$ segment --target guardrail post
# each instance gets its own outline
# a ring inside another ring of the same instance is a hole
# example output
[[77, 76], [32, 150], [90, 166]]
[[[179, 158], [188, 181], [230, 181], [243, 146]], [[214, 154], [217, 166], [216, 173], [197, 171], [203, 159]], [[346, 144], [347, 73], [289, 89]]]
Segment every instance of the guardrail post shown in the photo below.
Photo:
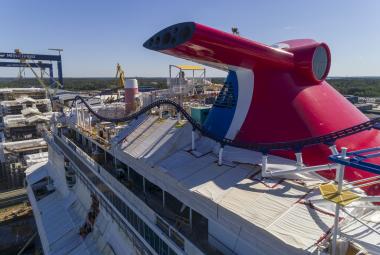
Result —
[[[336, 247], [337, 237], [339, 233], [339, 218], [340, 208], [340, 204], [336, 203], [335, 213], [334, 226], [333, 237], [332, 250], [332, 254], [335, 255], [336, 253]], [[339, 165], [339, 167], [336, 171], [336, 181], [338, 186], [337, 187], [337, 192], [339, 195], [342, 191], [343, 182], [345, 166], [343, 165]], [[341, 156], [344, 160], [346, 158], [347, 148], [343, 147], [342, 148]]]

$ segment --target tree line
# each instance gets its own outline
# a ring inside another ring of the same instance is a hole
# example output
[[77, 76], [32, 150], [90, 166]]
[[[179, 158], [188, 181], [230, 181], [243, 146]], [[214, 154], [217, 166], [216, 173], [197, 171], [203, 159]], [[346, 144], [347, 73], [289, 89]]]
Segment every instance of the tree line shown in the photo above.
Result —
[[[364, 97], [380, 97], [380, 77], [343, 77], [341, 78], [329, 78], [328, 82], [341, 93], [345, 95], [354, 95]], [[67, 90], [78, 91], [101, 90], [109, 88], [114, 88], [118, 86], [115, 78], [64, 78], [64, 89]], [[35, 79], [31, 78], [14, 79], [8, 78], [0, 78], [0, 88], [4, 88], [8, 87], [12, 88], [17, 87], [41, 87], [40, 83]], [[135, 77], [138, 81], [140, 87], [150, 87], [160, 89], [166, 88], [166, 78], [158, 77]], [[226, 78], [219, 77], [211, 78], [211, 82], [222, 84]], [[44, 78], [44, 83], [48, 86], [49, 80]]]

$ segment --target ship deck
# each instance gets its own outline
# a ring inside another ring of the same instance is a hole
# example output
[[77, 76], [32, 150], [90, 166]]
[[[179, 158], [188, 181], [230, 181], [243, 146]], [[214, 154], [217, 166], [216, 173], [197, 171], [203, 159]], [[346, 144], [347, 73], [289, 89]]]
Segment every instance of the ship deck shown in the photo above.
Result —
[[[150, 167], [143, 173], [144, 177], [162, 187], [170, 194], [174, 194], [185, 204], [215, 222], [212, 226], [222, 225], [222, 229], [211, 229], [211, 234], [226, 228], [239, 237], [234, 240], [228, 240], [228, 235], [223, 242], [230, 243], [230, 247], [244, 247], [243, 243], [239, 244], [241, 239], [255, 247], [257, 251], [261, 251], [294, 254], [315, 251], [319, 243], [328, 236], [334, 223], [334, 213], [332, 205], [313, 205], [308, 202], [310, 197], [321, 198], [317, 186], [327, 181], [315, 174], [293, 176], [289, 179], [279, 178], [262, 178], [261, 173], [261, 153], [230, 147], [225, 147], [223, 165], [218, 165], [217, 144], [206, 138], [198, 138], [196, 142], [196, 151], [191, 151], [189, 144], [191, 140], [191, 129], [188, 125], [178, 129], [173, 119], [160, 120], [150, 117], [129, 134], [121, 145], [122, 152], [130, 157], [141, 160]], [[274, 170], [287, 170], [295, 168], [295, 162], [290, 160], [270, 155], [268, 167]], [[369, 247], [373, 248], [377, 241], [373, 238], [367, 239]]]
[[[150, 114], [142, 120], [130, 123], [123, 134], [126, 138], [119, 140], [117, 144], [109, 147], [103, 145], [86, 132], [73, 126], [71, 128], [91, 141], [92, 145], [70, 132], [65, 134], [66, 140], [70, 140], [80, 154], [87, 154], [88, 158], [93, 157], [91, 150], [94, 144], [104, 152], [102, 160], [90, 160], [97, 168], [101, 167], [116, 178], [112, 180], [105, 174], [105, 180], [122, 194], [123, 189], [129, 189], [141, 200], [136, 205], [144, 202], [167, 222], [176, 228], [176, 222], [171, 221], [173, 212], [169, 207], [162, 206], [165, 202], [164, 196], [168, 199], [177, 199], [186, 207], [208, 219], [208, 238], [224, 244], [225, 251], [231, 254], [243, 254], [247, 251], [269, 254], [302, 254], [316, 252], [320, 244], [329, 236], [334, 223], [334, 204], [310, 204], [310, 198], [321, 199], [317, 186], [327, 181], [316, 174], [293, 175], [280, 178], [262, 178], [261, 171], [262, 154], [258, 152], [240, 149], [227, 146], [224, 148], [222, 165], [218, 165], [218, 155], [219, 145], [210, 139], [203, 137], [196, 137], [196, 149], [191, 151], [191, 126], [186, 123], [179, 126], [175, 118], [162, 119]], [[351, 236], [354, 241], [369, 250], [379, 252], [376, 231], [366, 228], [367, 233], [357, 233], [358, 228], [344, 213], [342, 217], [350, 227], [342, 228], [342, 234]], [[270, 155], [268, 168], [277, 171], [295, 169], [294, 161]], [[144, 192], [132, 183], [134, 178], [129, 179], [129, 171], [144, 177], [144, 185], [163, 192], [157, 196]], [[203, 245], [186, 227], [179, 227], [179, 231], [195, 243]], [[123, 169], [128, 169], [128, 181], [118, 174], [116, 162], [124, 164]], [[373, 222], [375, 229], [380, 226], [379, 222]], [[352, 211], [359, 218], [366, 216]], [[380, 213], [375, 211], [373, 217], [379, 217]], [[140, 204], [139, 209], [145, 209]], [[206, 250], [210, 244], [206, 243]], [[121, 183], [116, 185], [117, 180]]]
[[80, 237], [78, 228], [84, 221], [83, 215], [85, 214], [83, 205], [73, 196], [65, 196], [58, 190], [41, 192], [36, 190], [46, 185], [46, 180], [54, 167], [49, 163], [38, 163], [30, 167], [26, 172], [26, 179], [29, 184], [27, 190], [30, 201], [32, 206], [39, 231], [40, 237], [43, 245], [48, 246], [44, 249], [53, 255], [70, 254], [70, 255], [95, 254], [101, 254], [98, 249], [97, 244], [90, 235], [86, 240]]

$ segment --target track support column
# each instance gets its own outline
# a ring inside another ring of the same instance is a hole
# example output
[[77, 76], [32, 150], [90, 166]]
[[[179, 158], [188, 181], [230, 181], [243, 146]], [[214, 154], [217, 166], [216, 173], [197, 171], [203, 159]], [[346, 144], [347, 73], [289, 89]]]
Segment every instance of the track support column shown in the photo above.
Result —
[[339, 153], [335, 144], [330, 146], [329, 147], [329, 148], [333, 155], [335, 155], [339, 154]]
[[225, 145], [221, 144], [220, 145], [218, 156], [218, 165], [221, 166], [223, 162], [223, 154], [224, 146]]
[[192, 131], [192, 135], [191, 140], [192, 144], [191, 142], [191, 150], [194, 151], [196, 150], [195, 141], [195, 137], [196, 133], [195, 135], [195, 130], [193, 127]]
[[[334, 226], [333, 235], [332, 250], [332, 254], [334, 255], [336, 254], [336, 250], [337, 238], [339, 234], [339, 218], [340, 208], [340, 204], [336, 203], [335, 213]], [[336, 180], [338, 187], [337, 186], [338, 192], [336, 193], [340, 194], [342, 191], [344, 174], [345, 166], [340, 164], [338, 170], [337, 168], [336, 176]], [[341, 156], [343, 159], [346, 158], [347, 148], [343, 147], [342, 148]]]
[[303, 163], [302, 152], [296, 152], [295, 155], [297, 163], [296, 162], [298, 170], [301, 170], [303, 166]]
[[267, 172], [268, 156], [265, 152], [265, 155], [263, 152], [262, 157], [262, 172], [265, 173]]

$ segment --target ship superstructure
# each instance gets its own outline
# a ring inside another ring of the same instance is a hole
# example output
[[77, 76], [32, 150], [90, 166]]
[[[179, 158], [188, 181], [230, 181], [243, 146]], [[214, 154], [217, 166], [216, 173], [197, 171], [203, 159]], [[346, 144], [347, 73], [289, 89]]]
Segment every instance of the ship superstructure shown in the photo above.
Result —
[[[27, 170], [28, 195], [32, 205], [45, 254], [375, 254], [379, 253], [379, 238], [380, 214], [374, 202], [380, 202], [379, 197], [367, 195], [362, 188], [375, 186], [379, 182], [377, 165], [369, 165], [364, 160], [369, 155], [361, 156], [363, 160], [350, 162], [349, 158], [360, 154], [347, 154], [347, 149], [328, 142], [370, 129], [375, 132], [376, 122], [368, 122], [344, 131], [338, 130], [307, 139], [285, 142], [268, 142], [235, 140], [251, 112], [245, 104], [253, 93], [242, 93], [238, 83], [247, 85], [254, 77], [248, 70], [235, 69], [229, 74], [211, 109], [193, 100], [194, 96], [184, 95], [167, 98], [164, 93], [150, 101], [154, 93], [138, 96], [142, 105], [137, 105], [137, 82], [130, 79], [126, 82], [125, 99], [130, 98], [123, 108], [121, 102], [95, 106], [78, 96], [73, 107], [62, 113], [55, 113], [52, 119], [50, 132], [44, 133], [49, 149], [49, 162], [35, 165]], [[207, 60], [202, 62], [211, 65], [213, 52], [199, 46], [191, 48], [186, 42], [191, 36], [194, 23], [171, 27], [170, 31], [180, 34], [176, 41], [162, 32], [152, 38], [152, 43], [160, 45], [162, 39], [167, 44], [185, 43], [189, 52], [200, 58], [207, 56]], [[315, 156], [325, 157], [326, 150], [319, 151], [314, 148], [325, 143], [330, 147], [331, 163], [326, 156], [322, 164], [304, 165], [302, 147], [313, 146]], [[344, 173], [353, 167], [371, 175], [343, 182]], [[328, 180], [321, 172], [331, 173], [334, 169], [338, 173], [335, 182]], [[284, 156], [276, 150], [287, 150], [287, 156], [294, 147], [293, 158]], [[286, 66], [289, 55], [279, 50]], [[176, 48], [182, 57], [187, 56], [183, 48]], [[328, 74], [318, 69], [319, 80]], [[259, 46], [272, 53], [272, 49]], [[126, 115], [120, 114], [125, 109]]]
[[14, 88], [10, 89], [0, 89], [0, 159], [3, 171], [8, 173], [3, 175], [9, 181], [8, 185], [15, 186], [22, 186], [23, 172], [25, 169], [35, 163], [47, 160], [47, 145], [42, 136], [43, 130], [47, 127], [52, 115], [52, 108], [45, 89], [39, 88]]

